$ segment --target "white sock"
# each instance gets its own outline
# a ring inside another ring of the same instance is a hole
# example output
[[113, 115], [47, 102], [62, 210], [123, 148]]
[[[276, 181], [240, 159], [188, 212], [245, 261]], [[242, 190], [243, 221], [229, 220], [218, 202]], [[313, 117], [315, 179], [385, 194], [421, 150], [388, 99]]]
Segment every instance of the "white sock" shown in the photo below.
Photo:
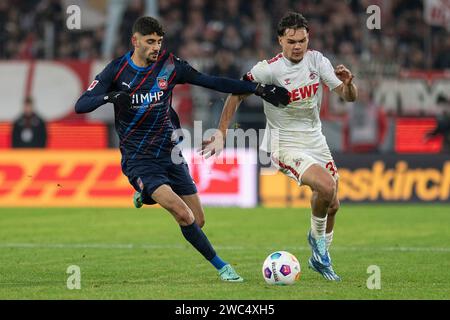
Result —
[[312, 234], [315, 239], [319, 239], [321, 237], [325, 236], [326, 225], [327, 221], [327, 216], [323, 217], [325, 218], [320, 218], [313, 215], [311, 215], [311, 226]]
[[333, 235], [334, 231], [329, 232], [331, 233], [326, 233], [325, 235], [326, 239], [326, 243], [327, 249], [328, 250], [331, 244], [333, 239]]

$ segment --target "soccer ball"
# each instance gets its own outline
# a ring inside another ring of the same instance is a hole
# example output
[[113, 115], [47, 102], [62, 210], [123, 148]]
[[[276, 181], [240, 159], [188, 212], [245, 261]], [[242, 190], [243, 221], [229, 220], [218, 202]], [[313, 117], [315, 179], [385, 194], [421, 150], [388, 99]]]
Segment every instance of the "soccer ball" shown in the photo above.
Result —
[[268, 284], [283, 285], [291, 285], [295, 283], [300, 278], [301, 270], [300, 264], [297, 258], [292, 254], [288, 252], [284, 251], [277, 251], [270, 254], [265, 260], [263, 264], [262, 271], [263, 276], [265, 280]]

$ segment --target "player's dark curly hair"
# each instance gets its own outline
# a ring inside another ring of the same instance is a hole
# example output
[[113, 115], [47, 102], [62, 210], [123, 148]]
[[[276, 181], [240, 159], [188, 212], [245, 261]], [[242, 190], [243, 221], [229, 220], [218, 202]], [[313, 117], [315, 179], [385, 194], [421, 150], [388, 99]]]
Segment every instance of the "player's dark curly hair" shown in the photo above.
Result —
[[283, 36], [285, 33], [286, 29], [296, 29], [305, 28], [307, 32], [309, 32], [308, 23], [308, 22], [305, 17], [301, 14], [296, 12], [288, 12], [279, 22], [278, 26], [277, 31], [278, 36]]
[[134, 24], [132, 29], [132, 33], [133, 35], [136, 31], [143, 35], [149, 35], [155, 33], [159, 36], [164, 36], [164, 32], [162, 26], [159, 22], [159, 21], [153, 18], [148, 16], [144, 16], [137, 19]]

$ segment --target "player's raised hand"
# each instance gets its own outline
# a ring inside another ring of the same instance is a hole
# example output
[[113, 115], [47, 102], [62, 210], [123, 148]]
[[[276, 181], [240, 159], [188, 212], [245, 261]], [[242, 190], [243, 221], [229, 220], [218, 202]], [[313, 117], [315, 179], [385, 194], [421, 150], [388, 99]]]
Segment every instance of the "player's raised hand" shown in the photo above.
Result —
[[120, 91], [116, 92], [111, 92], [107, 94], [104, 98], [105, 101], [110, 102], [116, 105], [116, 104], [122, 107], [122, 106], [127, 108], [131, 107], [132, 103], [131, 96], [127, 93], [123, 91]]
[[202, 147], [198, 150], [199, 154], [204, 156], [206, 160], [207, 159], [213, 155], [215, 155], [213, 154], [219, 155], [222, 150], [223, 150], [225, 142], [225, 134], [221, 132], [223, 131], [217, 130], [216, 131], [209, 139], [207, 139], [202, 141]]
[[350, 84], [354, 76], [353, 75], [350, 71], [350, 70], [345, 67], [344, 65], [340, 64], [335, 69], [335, 73], [338, 78], [346, 85]]
[[288, 105], [290, 100], [290, 96], [288, 90], [284, 88], [273, 85], [258, 84], [255, 91], [255, 95], [262, 97], [265, 100], [275, 106], [279, 107], [283, 107]]

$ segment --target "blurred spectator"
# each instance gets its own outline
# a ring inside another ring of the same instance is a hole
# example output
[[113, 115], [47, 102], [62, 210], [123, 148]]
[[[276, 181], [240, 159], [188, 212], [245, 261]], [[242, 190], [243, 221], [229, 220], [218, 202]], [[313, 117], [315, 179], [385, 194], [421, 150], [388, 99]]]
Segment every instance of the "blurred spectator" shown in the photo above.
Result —
[[425, 136], [429, 139], [438, 136], [443, 136], [444, 141], [443, 150], [445, 152], [450, 152], [450, 100], [445, 97], [441, 96], [438, 99], [438, 103], [445, 108], [443, 114], [437, 118], [437, 126]]
[[437, 123], [436, 128], [427, 134], [426, 138], [429, 139], [433, 138], [437, 136], [443, 136], [444, 141], [443, 144], [443, 151], [448, 153], [449, 151], [450, 153], [450, 114], [446, 113], [445, 114], [437, 118]]
[[439, 43], [443, 46], [437, 49], [437, 54], [435, 58], [434, 65], [435, 69], [441, 69], [450, 68], [450, 38], [448, 35]]
[[[249, 1], [239, 0], [217, 1], [193, 0], [158, 0], [160, 18], [163, 22], [168, 36], [164, 44], [170, 50], [186, 59], [212, 59], [213, 53], [222, 48], [233, 51], [234, 59], [238, 59], [249, 49], [255, 57], [261, 49], [267, 52], [266, 58], [275, 55], [279, 49], [276, 37], [273, 32], [279, 19], [289, 10], [301, 11], [310, 22], [311, 48], [321, 51], [332, 60], [349, 62], [349, 67], [362, 72], [395, 74], [400, 68], [427, 69], [433, 67], [439, 69], [450, 68], [450, 39], [444, 27], [428, 26], [423, 19], [423, 3], [419, 0], [377, 1], [382, 13], [382, 29], [369, 31], [366, 27], [366, 8], [373, 2], [366, 0], [350, 0], [343, 2], [332, 0], [305, 1], [285, 0], [274, 1], [258, 0]], [[0, 42], [5, 45], [0, 47], [0, 58], [14, 59], [43, 58], [69, 58], [92, 59], [101, 57], [101, 46], [104, 34], [104, 25], [97, 28], [72, 31], [60, 27], [64, 22], [64, 7], [68, 1], [60, 0], [42, 0], [30, 1], [4, 0], [0, 3]], [[131, 0], [128, 4], [123, 16], [114, 54], [120, 54], [130, 47], [130, 31], [133, 21], [145, 12], [145, 0]], [[106, 15], [109, 2], [98, 1], [95, 8]], [[49, 45], [45, 34], [49, 29], [55, 32], [53, 45]], [[52, 54], [43, 48], [53, 48]], [[206, 62], [202, 66], [211, 65]]]
[[239, 69], [236, 65], [236, 60], [231, 50], [221, 49], [216, 53], [215, 58], [215, 62], [209, 73], [212, 75], [228, 77], [229, 78], [238, 78], [241, 76], [239, 70]]
[[[236, 61], [232, 52], [225, 49], [220, 49], [215, 56], [214, 64], [208, 73], [215, 76], [219, 76], [236, 79], [240, 78], [241, 76], [239, 69], [235, 63]], [[210, 91], [211, 99], [211, 105], [210, 109], [211, 117], [214, 122], [210, 125], [215, 126], [215, 122], [217, 122], [220, 117], [223, 107], [224, 101], [228, 94], [218, 92], [214, 91]]]
[[[424, 20], [423, 0], [347, 0], [342, 2], [333, 0], [313, 0], [309, 1], [281, 0], [276, 1], [260, 0], [247, 1], [243, 0], [156, 0], [158, 4], [158, 14], [166, 33], [162, 46], [181, 58], [188, 60], [200, 71], [238, 79], [259, 61], [275, 56], [280, 50], [275, 30], [279, 19], [289, 10], [301, 12], [308, 19], [310, 28], [310, 49], [320, 51], [331, 60], [333, 65], [342, 63], [348, 66], [359, 79], [398, 78], [404, 68], [426, 71], [450, 69], [450, 38], [444, 26], [428, 26]], [[83, 1], [83, 13], [93, 8], [102, 19], [84, 19], [90, 21], [91, 26], [83, 25], [81, 30], [69, 30], [65, 27], [66, 8], [71, 2], [67, 0], [1, 0], [0, 8], [0, 59], [102, 59], [102, 47], [105, 40], [110, 0]], [[349, 123], [347, 141], [352, 149], [370, 150], [374, 148], [373, 141], [383, 137], [383, 117], [381, 108], [373, 104], [370, 98], [366, 101], [352, 107], [349, 116], [353, 123]], [[222, 108], [226, 94], [206, 92], [187, 86], [183, 90], [187, 103], [181, 103], [180, 108], [187, 111], [184, 120], [188, 123], [192, 118], [210, 121], [215, 126]], [[130, 35], [131, 27], [136, 18], [146, 13], [146, 0], [129, 0], [124, 11], [113, 49], [113, 56], [118, 57], [130, 50]], [[250, 95], [238, 110], [237, 119], [241, 127], [263, 128], [265, 119], [260, 99]], [[373, 3], [381, 7], [381, 30], [369, 30], [366, 26], [368, 16], [365, 9]], [[330, 109], [329, 115], [338, 115], [334, 112], [336, 101], [329, 105], [325, 101], [323, 110]], [[204, 116], [199, 117], [195, 111], [203, 109]], [[369, 115], [376, 116], [377, 121], [370, 121]]]
[[33, 101], [34, 100], [30, 97], [25, 98], [23, 114], [19, 118], [15, 120], [13, 124], [12, 143], [12, 148], [45, 148], [47, 141], [47, 132], [46, 125], [43, 119], [38, 115], [34, 112]]

